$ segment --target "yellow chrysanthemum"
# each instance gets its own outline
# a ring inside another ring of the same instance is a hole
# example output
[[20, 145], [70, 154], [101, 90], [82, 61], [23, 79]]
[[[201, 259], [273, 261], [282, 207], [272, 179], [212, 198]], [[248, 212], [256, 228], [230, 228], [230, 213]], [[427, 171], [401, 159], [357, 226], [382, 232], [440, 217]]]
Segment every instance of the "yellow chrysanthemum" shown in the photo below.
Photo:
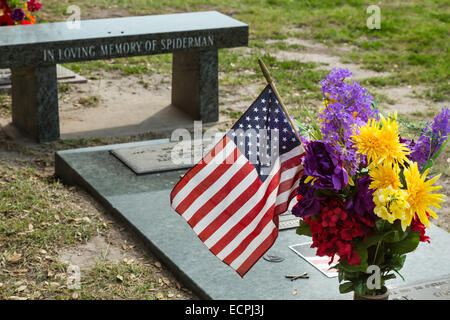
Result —
[[385, 119], [381, 114], [379, 123], [374, 119], [369, 120], [366, 126], [360, 127], [360, 134], [351, 136], [354, 142], [358, 153], [367, 155], [369, 163], [372, 163], [376, 165], [383, 163], [394, 164], [403, 164], [406, 159], [406, 157], [410, 152], [406, 145], [399, 141], [398, 125], [396, 119], [396, 114], [391, 118]]
[[407, 191], [400, 189], [395, 189], [388, 185], [388, 187], [376, 190], [374, 193], [373, 198], [375, 205], [374, 213], [381, 218], [388, 221], [389, 223], [393, 223], [397, 219], [401, 220], [401, 224], [404, 231], [411, 221], [408, 216], [409, 210], [409, 204], [407, 200], [408, 199], [408, 195]]
[[382, 142], [379, 137], [379, 133], [380, 129], [378, 124], [375, 119], [369, 119], [369, 120], [366, 126], [360, 127], [360, 131], [359, 135], [353, 135], [352, 138], [355, 144], [358, 153], [367, 155], [368, 161], [370, 162], [374, 159], [378, 159], [380, 151], [384, 149]]
[[386, 188], [390, 186], [395, 189], [400, 189], [400, 183], [399, 174], [400, 170], [397, 165], [387, 164], [384, 163], [374, 167], [369, 170], [369, 176], [371, 177], [372, 181], [368, 189], [379, 189]]
[[[440, 208], [439, 204], [444, 201], [445, 196], [442, 194], [430, 193], [441, 188], [441, 186], [432, 186], [440, 176], [440, 175], [426, 181], [426, 178], [429, 170], [427, 169], [421, 176], [416, 162], [413, 163], [410, 163], [410, 166], [404, 170], [405, 179], [407, 186], [409, 209], [408, 217], [411, 219], [417, 214], [422, 224], [429, 227], [429, 220], [427, 216], [427, 213], [436, 218], [436, 214], [430, 207]], [[411, 220], [410, 220], [408, 225], [410, 224]]]

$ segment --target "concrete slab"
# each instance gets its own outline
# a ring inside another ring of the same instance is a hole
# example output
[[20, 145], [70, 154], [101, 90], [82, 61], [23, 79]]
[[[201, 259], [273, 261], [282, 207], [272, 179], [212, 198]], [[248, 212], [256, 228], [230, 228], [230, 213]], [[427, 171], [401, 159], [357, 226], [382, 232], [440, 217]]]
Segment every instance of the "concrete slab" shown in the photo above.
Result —
[[[60, 65], [57, 65], [57, 78], [59, 83], [68, 83], [73, 84], [86, 83], [88, 79]], [[10, 69], [0, 69], [0, 92], [10, 93], [11, 88], [11, 73]]]
[[[172, 210], [169, 204], [169, 193], [186, 169], [143, 175], [137, 175], [109, 152], [114, 149], [146, 146], [162, 143], [168, 143], [167, 139], [62, 151], [56, 152], [55, 172], [65, 183], [80, 185], [98, 199], [108, 210], [113, 212], [130, 224], [144, 239], [152, 252], [158, 256], [176, 276], [202, 298], [209, 299], [250, 299], [273, 300], [308, 299], [327, 299], [346, 298], [338, 293], [338, 278], [328, 278], [292, 251], [289, 246], [308, 241], [309, 238], [296, 235], [295, 229], [281, 231], [276, 242], [269, 252], [284, 258], [282, 262], [270, 262], [261, 258], [242, 280], [234, 271], [215, 257], [197, 237], [182, 217]], [[438, 278], [447, 278], [450, 273], [450, 255], [446, 248], [450, 248], [450, 234], [432, 224], [429, 233], [431, 244], [421, 243], [416, 251], [408, 255], [402, 274], [405, 278], [405, 283], [400, 279], [391, 280], [387, 286], [397, 287]], [[289, 274], [298, 274], [306, 271], [311, 278], [292, 281], [284, 277]]]

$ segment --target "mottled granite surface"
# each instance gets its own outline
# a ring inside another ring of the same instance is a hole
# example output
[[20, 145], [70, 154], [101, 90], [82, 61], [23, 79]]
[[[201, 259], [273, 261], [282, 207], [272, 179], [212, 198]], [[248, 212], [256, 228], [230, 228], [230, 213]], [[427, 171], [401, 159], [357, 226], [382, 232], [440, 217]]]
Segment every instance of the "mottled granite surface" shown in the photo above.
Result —
[[[56, 153], [56, 173], [65, 183], [80, 185], [88, 191], [111, 212], [125, 220], [143, 238], [149, 249], [159, 257], [172, 271], [175, 275], [202, 298], [215, 299], [259, 299], [266, 300], [327, 299], [346, 298], [339, 294], [337, 278], [328, 278], [307, 262], [295, 254], [288, 246], [310, 241], [310, 238], [296, 235], [295, 229], [281, 231], [276, 242], [269, 252], [285, 258], [284, 262], [272, 263], [261, 258], [243, 279], [240, 276], [214, 256], [200, 240], [184, 220], [169, 205], [169, 193], [185, 170], [171, 171], [157, 174], [137, 175], [112, 155], [108, 151], [119, 148], [139, 147], [160, 143], [167, 143], [169, 140], [155, 140], [135, 143], [62, 151]], [[406, 281], [396, 279], [388, 281], [388, 286], [397, 287], [438, 278], [448, 279], [450, 268], [450, 256], [447, 249], [450, 245], [450, 235], [445, 231], [433, 225], [427, 234], [431, 237], [431, 244], [421, 243], [416, 251], [408, 254], [402, 273]], [[306, 271], [310, 278], [291, 281], [284, 276], [290, 274], [300, 274]]]
[[190, 50], [214, 50], [231, 47], [244, 46], [248, 45], [248, 25], [232, 18], [215, 11], [174, 14], [105, 19], [98, 19], [81, 21], [80, 29], [72, 28], [65, 22], [41, 24], [0, 29], [0, 68], [16, 67], [51, 64], [70, 62], [167, 53]]

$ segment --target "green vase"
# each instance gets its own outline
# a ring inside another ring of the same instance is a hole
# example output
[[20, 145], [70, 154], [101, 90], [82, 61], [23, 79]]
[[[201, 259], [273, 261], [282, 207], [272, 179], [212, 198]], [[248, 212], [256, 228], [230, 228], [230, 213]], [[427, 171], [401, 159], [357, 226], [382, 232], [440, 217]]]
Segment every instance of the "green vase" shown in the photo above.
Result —
[[354, 300], [389, 300], [389, 296], [390, 292], [388, 288], [384, 286], [380, 289], [382, 293], [375, 295], [371, 295], [357, 296], [355, 292], [354, 294]]

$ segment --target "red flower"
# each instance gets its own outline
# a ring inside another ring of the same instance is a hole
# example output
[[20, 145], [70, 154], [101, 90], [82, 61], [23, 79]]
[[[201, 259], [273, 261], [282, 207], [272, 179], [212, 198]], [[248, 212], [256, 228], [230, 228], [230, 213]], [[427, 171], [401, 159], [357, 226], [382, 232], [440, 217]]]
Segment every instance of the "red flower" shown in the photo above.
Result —
[[42, 4], [41, 3], [36, 1], [37, 0], [29, 0], [31, 1], [27, 1], [27, 5], [28, 11], [33, 12], [40, 10], [42, 8]]
[[11, 15], [1, 15], [0, 18], [0, 26], [7, 26], [14, 25], [14, 21], [13, 20], [10, 16]]
[[360, 265], [360, 257], [356, 251], [353, 242], [357, 238], [363, 238], [371, 232], [369, 228], [374, 225], [374, 221], [370, 219], [347, 213], [340, 203], [334, 201], [322, 208], [319, 214], [312, 217], [302, 219], [309, 224], [313, 242], [311, 248], [317, 248], [317, 256], [327, 256], [331, 257], [330, 265], [333, 262], [335, 255], [339, 255], [339, 261], [345, 260], [351, 265]]
[[[422, 224], [416, 214], [415, 216], [412, 220], [410, 228], [413, 231], [420, 232], [420, 241], [422, 242], [426, 242], [430, 243], [430, 237], [426, 236], [425, 233], [426, 228], [425, 225]], [[427, 212], [427, 216], [429, 219], [429, 215]]]
[[23, 19], [25, 20], [22, 20], [20, 24], [23, 25], [30, 25], [33, 23], [31, 21], [27, 20]]

